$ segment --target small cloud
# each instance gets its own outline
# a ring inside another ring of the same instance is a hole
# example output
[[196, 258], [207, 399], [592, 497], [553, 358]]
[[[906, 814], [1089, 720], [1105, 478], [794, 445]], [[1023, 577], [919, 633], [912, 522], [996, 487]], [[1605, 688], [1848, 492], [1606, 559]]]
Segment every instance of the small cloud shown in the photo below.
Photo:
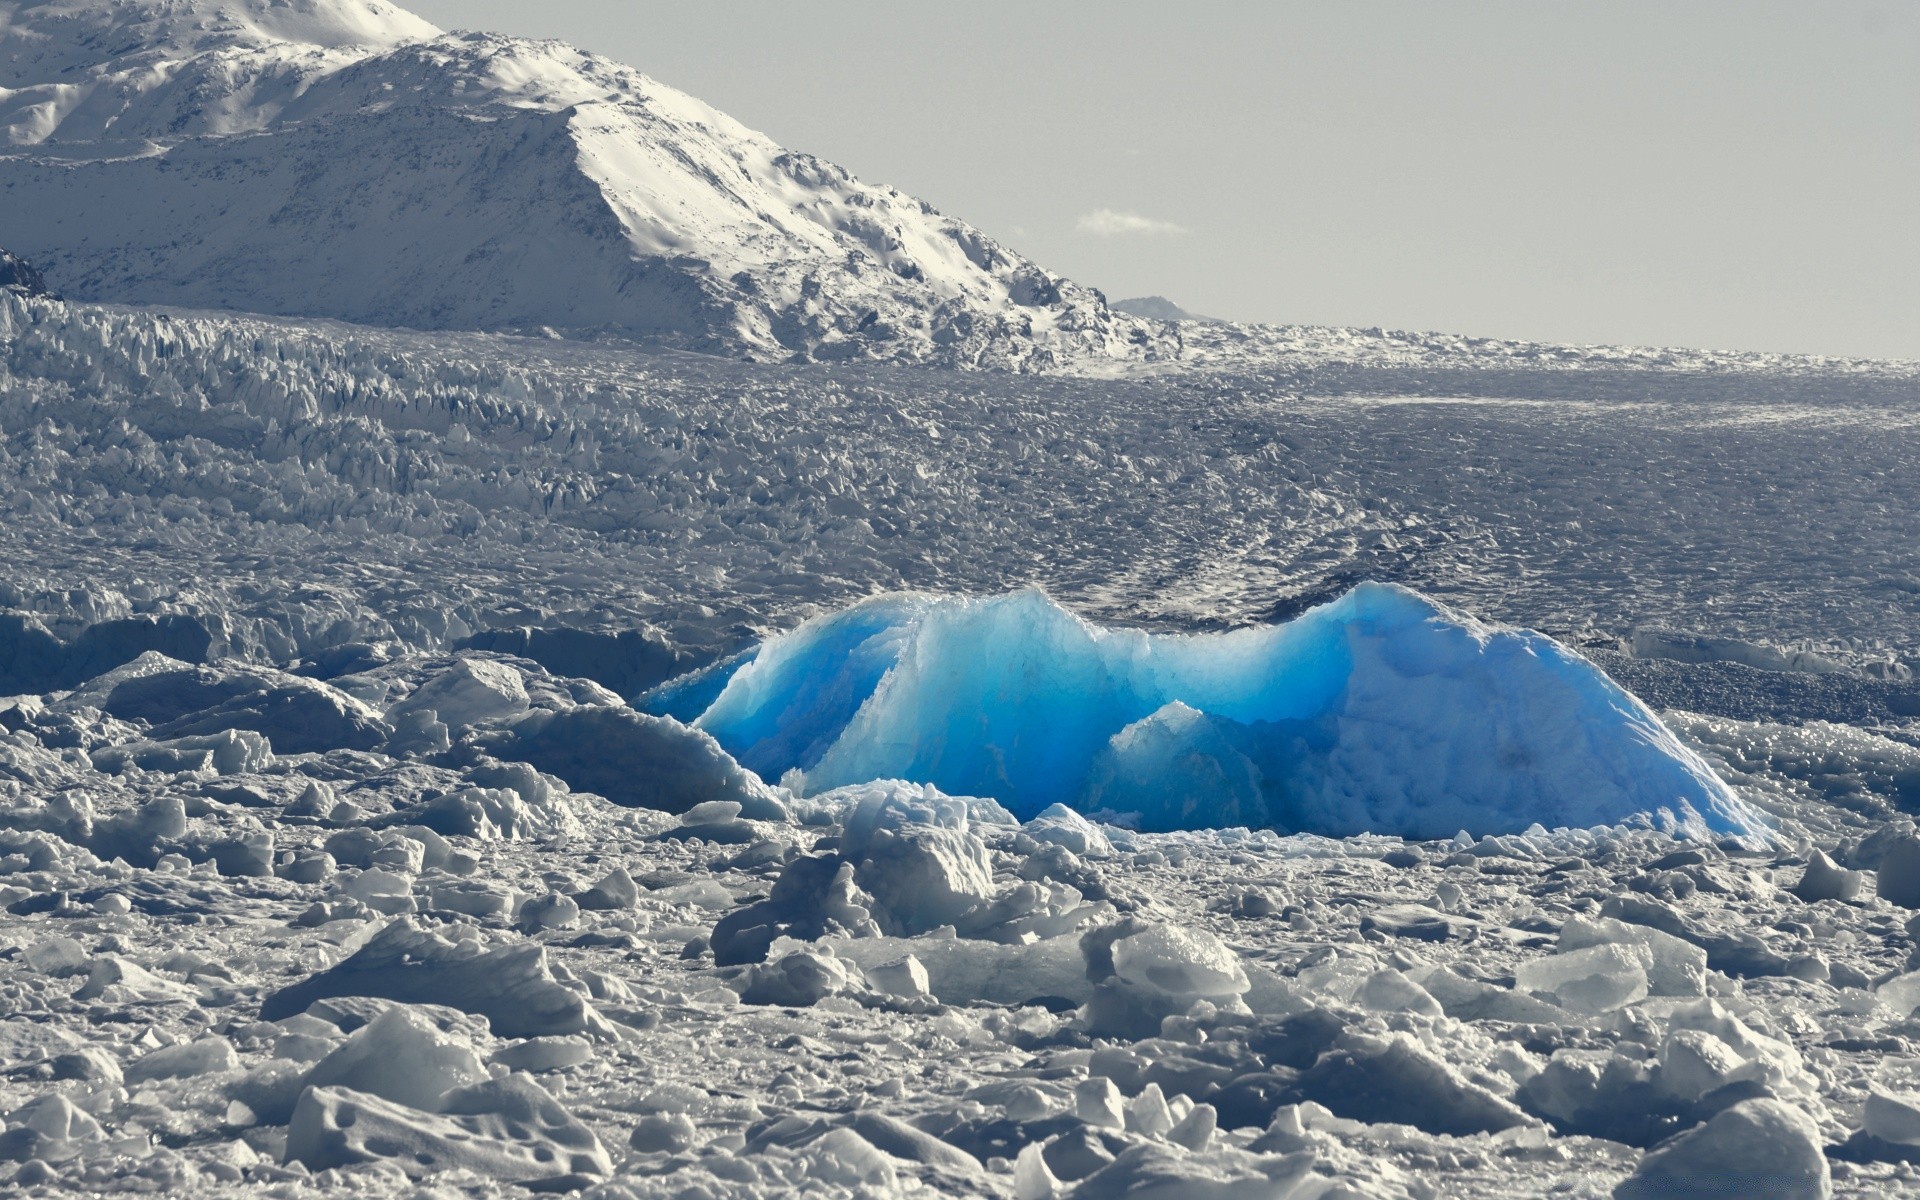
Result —
[[1175, 223], [1110, 209], [1098, 209], [1083, 215], [1076, 221], [1076, 231], [1101, 237], [1137, 235], [1150, 236], [1176, 236], [1189, 234], [1190, 230]]

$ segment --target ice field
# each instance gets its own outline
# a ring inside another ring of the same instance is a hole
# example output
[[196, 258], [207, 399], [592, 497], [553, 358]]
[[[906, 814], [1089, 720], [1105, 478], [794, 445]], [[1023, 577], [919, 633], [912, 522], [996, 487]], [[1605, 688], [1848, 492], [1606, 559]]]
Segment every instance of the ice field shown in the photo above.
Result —
[[439, 29], [381, 0], [0, 0], [0, 1193], [633, 1200], [1124, 1200], [1613, 1200], [1920, 1197], [1920, 364], [1160, 319], [1067, 280], [916, 198], [782, 146], [685, 93], [567, 44]]
[[1285, 364], [1096, 379], [720, 362], [595, 344], [0, 299], [0, 530], [9, 566], [0, 659], [0, 849], [3, 1156], [19, 1189], [508, 1194], [526, 1182], [603, 1197], [921, 1194], [995, 1196], [1891, 1195], [1920, 1187], [1912, 908], [1920, 902], [1915, 512], [1897, 498], [1916, 465], [1913, 371], [1851, 364], [1483, 359], [1370, 335], [1303, 334]]

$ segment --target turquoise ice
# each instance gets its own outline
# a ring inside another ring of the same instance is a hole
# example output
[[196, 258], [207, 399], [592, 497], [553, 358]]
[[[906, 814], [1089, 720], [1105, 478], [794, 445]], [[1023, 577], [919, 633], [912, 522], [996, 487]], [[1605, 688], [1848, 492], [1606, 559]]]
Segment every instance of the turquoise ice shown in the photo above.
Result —
[[1341, 836], [1370, 831], [1428, 838], [1643, 821], [1689, 836], [1762, 834], [1765, 823], [1642, 703], [1577, 654], [1540, 633], [1487, 626], [1400, 586], [1368, 584], [1285, 623], [1220, 633], [1160, 634], [1090, 624], [1033, 589], [995, 597], [880, 596], [767, 641], [736, 669], [696, 721], [750, 769], [808, 793], [885, 778], [931, 784], [948, 794], [991, 796], [1025, 818], [1059, 802], [1084, 812], [1126, 817], [1148, 830], [1252, 826]]

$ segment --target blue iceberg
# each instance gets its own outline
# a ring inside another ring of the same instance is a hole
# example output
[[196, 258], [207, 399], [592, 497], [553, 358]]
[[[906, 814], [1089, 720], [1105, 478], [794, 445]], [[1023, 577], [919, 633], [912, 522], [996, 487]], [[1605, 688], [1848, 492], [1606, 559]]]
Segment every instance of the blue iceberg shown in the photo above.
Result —
[[1244, 826], [1339, 836], [1375, 832], [1427, 838], [1646, 821], [1682, 836], [1764, 836], [1765, 822], [1636, 699], [1577, 654], [1538, 632], [1489, 627], [1400, 586], [1368, 583], [1287, 623], [1214, 634], [1160, 635], [1087, 623], [1034, 589], [994, 597], [883, 596], [807, 623], [739, 659], [703, 711], [688, 714], [746, 767], [805, 793], [890, 778], [932, 785], [951, 795], [991, 796], [1024, 818], [1057, 804], [1159, 830]]

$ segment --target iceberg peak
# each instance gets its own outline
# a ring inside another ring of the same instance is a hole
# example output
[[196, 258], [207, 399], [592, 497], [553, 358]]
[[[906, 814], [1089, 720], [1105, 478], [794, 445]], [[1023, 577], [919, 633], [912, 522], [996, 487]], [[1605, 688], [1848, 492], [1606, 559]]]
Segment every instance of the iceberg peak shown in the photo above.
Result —
[[991, 796], [1025, 818], [1058, 803], [1159, 830], [1243, 825], [1333, 835], [1375, 832], [1427, 838], [1646, 821], [1684, 835], [1760, 835], [1765, 823], [1643, 704], [1574, 652], [1538, 632], [1488, 626], [1400, 585], [1367, 583], [1288, 622], [1213, 634], [1156, 634], [1089, 623], [1032, 588], [990, 597], [880, 596], [772, 639], [734, 673], [696, 722], [752, 770], [815, 791], [887, 778], [930, 784], [950, 794]]

